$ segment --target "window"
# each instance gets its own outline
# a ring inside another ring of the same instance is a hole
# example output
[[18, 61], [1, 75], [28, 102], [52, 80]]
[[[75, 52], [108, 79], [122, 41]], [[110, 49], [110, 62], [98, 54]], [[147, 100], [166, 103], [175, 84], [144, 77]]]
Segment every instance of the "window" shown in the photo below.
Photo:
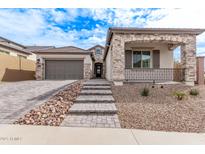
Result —
[[150, 51], [133, 51], [133, 68], [150, 68], [150, 57], [151, 59], [150, 55]]
[[96, 55], [101, 55], [102, 54], [102, 50], [100, 48], [96, 48]]
[[11, 54], [9, 52], [0, 50], [0, 53], [7, 54]]

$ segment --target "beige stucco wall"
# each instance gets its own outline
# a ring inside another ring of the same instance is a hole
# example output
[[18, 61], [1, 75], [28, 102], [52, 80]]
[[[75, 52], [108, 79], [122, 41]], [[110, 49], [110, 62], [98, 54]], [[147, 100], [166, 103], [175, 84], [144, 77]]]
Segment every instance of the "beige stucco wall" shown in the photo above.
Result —
[[37, 55], [33, 53], [26, 58], [33, 61], [36, 61]]
[[[37, 57], [37, 59], [40, 59], [40, 62], [41, 64], [36, 63], [38, 64], [37, 65], [36, 76], [38, 80], [46, 79], [45, 78], [45, 69], [43, 69], [45, 68], [44, 64], [45, 66], [45, 62], [46, 58], [48, 61], [48, 59], [53, 60], [51, 59], [56, 60], [60, 59], [75, 60], [84, 60], [84, 78], [90, 78], [92, 74], [93, 63], [92, 62], [91, 56], [87, 54], [38, 54]], [[42, 67], [44, 68], [40, 68], [39, 68], [41, 66]], [[40, 66], [38, 68], [38, 65]]]
[[28, 80], [32, 80], [36, 78], [34, 78], [35, 70], [36, 66], [34, 61], [33, 61], [26, 59], [14, 56], [2, 54], [0, 54], [0, 81], [15, 81]]
[[[160, 68], [173, 68], [174, 60], [173, 55], [173, 51], [168, 50], [168, 45], [164, 43], [165, 44], [161, 43], [139, 43], [141, 44], [137, 43], [129, 43], [125, 45], [125, 50], [132, 50], [132, 47], [136, 48], [135, 47], [140, 49], [141, 46], [143, 50], [148, 50], [149, 50], [151, 55], [150, 54], [151, 58], [150, 65], [152, 69], [153, 64], [152, 61], [152, 51], [155, 50], [160, 50]], [[147, 49], [146, 48], [147, 46]]]

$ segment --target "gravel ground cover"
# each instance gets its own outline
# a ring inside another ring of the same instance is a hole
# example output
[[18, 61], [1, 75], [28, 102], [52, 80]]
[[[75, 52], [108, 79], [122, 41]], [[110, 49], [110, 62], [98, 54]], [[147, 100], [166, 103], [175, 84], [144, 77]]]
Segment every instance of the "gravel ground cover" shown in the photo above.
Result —
[[37, 107], [29, 111], [29, 113], [25, 114], [25, 115], [13, 123], [15, 124], [34, 125], [42, 125], [59, 126], [62, 122], [66, 116], [66, 113], [67, 115], [69, 109], [73, 103], [73, 102], [77, 97], [81, 90], [83, 81], [78, 81], [74, 83], [73, 83], [70, 85], [69, 85], [62, 90], [60, 91], [49, 100], [40, 106]]
[[[164, 131], [190, 132], [205, 132], [205, 86], [197, 86], [193, 88], [199, 89], [199, 96], [190, 96], [189, 91], [192, 87], [187, 86], [182, 84], [172, 85], [163, 85], [162, 89], [159, 84], [153, 88], [151, 84], [125, 84], [122, 86], [112, 86], [113, 95], [116, 101], [116, 105], [119, 111], [118, 114], [122, 128], [130, 128], [151, 130]], [[180, 101], [176, 99], [172, 94], [177, 91], [182, 91], [186, 93], [186, 95], [184, 99]], [[149, 88], [151, 94], [147, 97], [141, 96], [140, 92], [145, 86]]]

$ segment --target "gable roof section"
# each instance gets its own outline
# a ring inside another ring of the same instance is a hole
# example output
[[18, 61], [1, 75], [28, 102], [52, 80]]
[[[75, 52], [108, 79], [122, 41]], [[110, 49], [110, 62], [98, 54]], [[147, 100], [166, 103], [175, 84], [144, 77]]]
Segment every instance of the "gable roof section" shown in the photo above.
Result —
[[102, 49], [106, 48], [100, 45], [96, 45], [86, 50], [91, 50], [97, 47], [104, 48]]
[[[22, 45], [7, 39], [2, 37], [0, 37], [0, 46], [1, 46], [8, 49], [14, 50], [21, 53], [29, 55], [32, 54], [32, 53], [26, 50], [25, 46]], [[19, 48], [14, 46], [9, 43], [11, 43], [15, 45], [21, 47]]]
[[64, 46], [66, 47], [53, 48], [42, 50], [33, 51], [33, 53], [40, 54], [90, 54], [91, 52], [87, 50], [82, 49], [77, 47], [71, 46]]
[[48, 49], [55, 48], [55, 46], [26, 46], [26, 50], [28, 51], [32, 51], [30, 52], [35, 51], [44, 50]]
[[201, 29], [183, 28], [143, 28], [125, 27], [112, 27], [108, 29], [107, 34], [105, 48], [105, 54], [104, 59], [105, 61], [105, 57], [106, 58], [110, 43], [112, 36], [115, 33], [120, 33], [127, 34], [131, 33], [142, 34], [183, 34], [198, 35], [204, 32], [205, 30], [205, 29]]

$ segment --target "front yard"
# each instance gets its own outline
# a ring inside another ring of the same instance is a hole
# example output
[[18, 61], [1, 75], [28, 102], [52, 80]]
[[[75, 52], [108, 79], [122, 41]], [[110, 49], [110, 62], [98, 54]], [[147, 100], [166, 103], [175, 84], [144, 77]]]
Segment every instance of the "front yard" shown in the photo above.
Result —
[[[151, 84], [125, 84], [122, 86], [113, 86], [112, 89], [113, 95], [116, 101], [116, 105], [119, 111], [118, 113], [122, 129], [123, 128], [130, 128], [151, 130], [166, 131], [191, 132], [200, 132], [205, 131], [205, 86], [197, 87], [193, 87], [199, 90], [199, 96], [190, 96], [189, 93], [191, 87], [182, 84], [172, 85], [163, 85], [162, 89], [160, 85], [156, 85], [153, 89]], [[177, 91], [182, 91], [186, 93], [186, 95], [184, 99], [180, 101], [176, 99], [172, 94]], [[145, 96], [141, 96], [140, 92], [145, 86], [149, 88], [150, 92], [150, 95], [146, 97]]]

